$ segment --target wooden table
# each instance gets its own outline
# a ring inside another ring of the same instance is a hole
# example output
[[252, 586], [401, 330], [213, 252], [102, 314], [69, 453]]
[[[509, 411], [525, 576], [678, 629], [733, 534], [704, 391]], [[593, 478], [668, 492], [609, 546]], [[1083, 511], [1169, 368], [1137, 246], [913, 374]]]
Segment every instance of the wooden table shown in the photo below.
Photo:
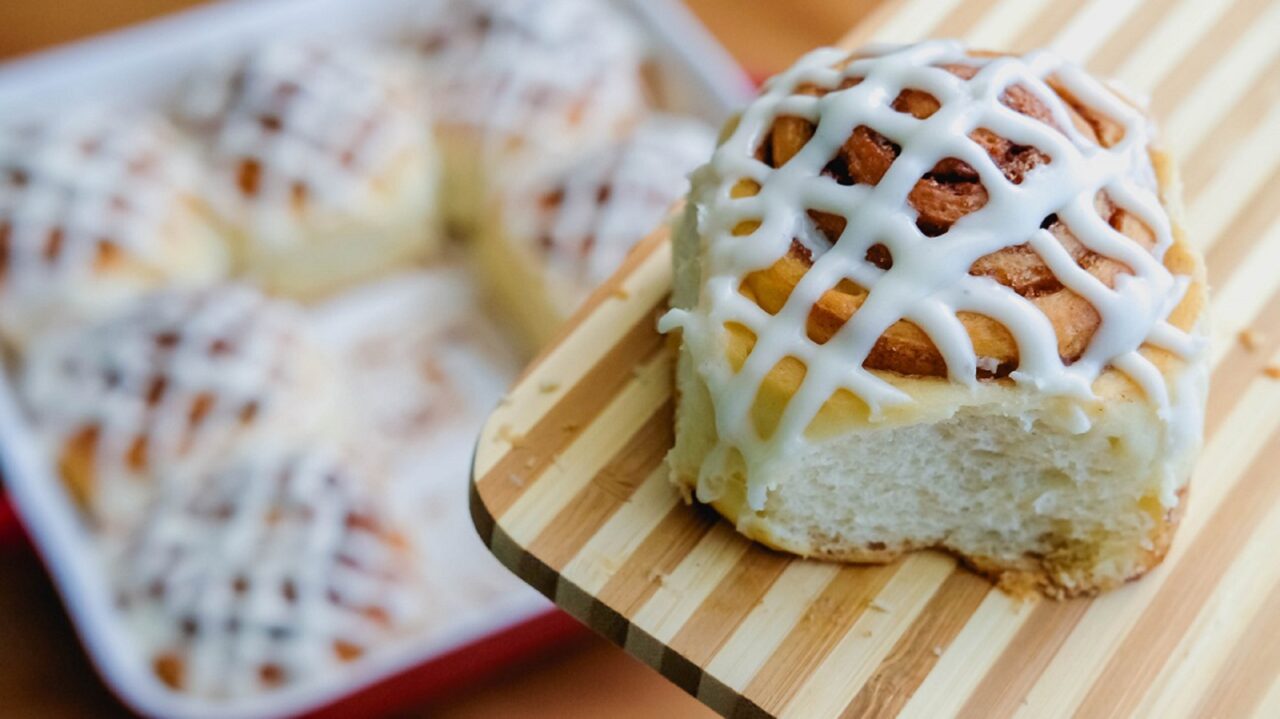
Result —
[[[528, 667], [519, 667], [435, 705], [411, 713], [459, 719], [466, 717], [566, 717], [665, 717], [669, 719], [710, 716], [710, 712], [667, 681], [602, 640], [591, 638]], [[124, 714], [97, 679], [84, 656], [42, 568], [27, 548], [0, 549], [0, 716], [102, 717]], [[749, 70], [759, 73], [780, 69], [808, 48], [834, 40], [881, 0], [756, 0], [687, 0], [689, 4]], [[203, 0], [3, 0], [0, 4], [0, 58], [9, 58], [198, 3]]]

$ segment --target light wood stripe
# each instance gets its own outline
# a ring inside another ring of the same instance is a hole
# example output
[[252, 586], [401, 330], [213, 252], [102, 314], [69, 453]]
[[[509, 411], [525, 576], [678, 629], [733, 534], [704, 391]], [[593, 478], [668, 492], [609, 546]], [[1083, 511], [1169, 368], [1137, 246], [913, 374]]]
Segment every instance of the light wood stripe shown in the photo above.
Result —
[[1260, 238], [1238, 265], [1229, 282], [1216, 294], [1211, 317], [1214, 343], [1211, 347], [1211, 355], [1215, 364], [1236, 343], [1239, 331], [1254, 326], [1254, 319], [1265, 304], [1280, 280], [1275, 269], [1280, 258], [1280, 223], [1273, 223], [1269, 230]]
[[[1280, 581], [1280, 562], [1275, 562], [1275, 547], [1280, 546], [1280, 504], [1272, 504], [1239, 555], [1224, 558], [1231, 566], [1212, 590], [1203, 607], [1169, 656], [1179, 661], [1167, 661], [1157, 677], [1151, 681], [1142, 701], [1133, 711], [1138, 715], [1171, 717], [1189, 714], [1220, 674], [1207, 669], [1228, 666], [1232, 649], [1246, 643], [1244, 635], [1258, 632], [1255, 624], [1267, 622], [1267, 618], [1261, 614], [1274, 586]], [[1251, 668], [1239, 667], [1231, 671], [1249, 674]], [[1268, 671], [1264, 663], [1252, 671]], [[1254, 466], [1266, 461], [1265, 454]]]
[[660, 466], [647, 476], [635, 493], [605, 523], [564, 567], [563, 576], [594, 596], [600, 591], [639, 547], [676, 505], [678, 500], [669, 483], [665, 467]]
[[[1156, 28], [1171, 15], [1169, 3], [1162, 0], [1143, 0], [1137, 8], [1131, 12], [1121, 25], [1103, 41], [1099, 43], [1088, 64], [1090, 70], [1104, 77], [1115, 77], [1118, 66], [1128, 57], [1137, 52], [1134, 48], [1135, 42], [1140, 40], [1145, 47], [1149, 38], [1157, 32]], [[1204, 4], [1199, 0], [1190, 0], [1199, 4]]]
[[[1128, 53], [1113, 61], [1118, 67], [1114, 74], [1117, 81], [1149, 94], [1185, 54], [1188, 48], [1195, 47], [1202, 34], [1214, 25], [1235, 0], [1181, 0], [1169, 8], [1170, 3], [1160, 2], [1151, 3], [1161, 17], [1160, 22], [1146, 32], [1136, 32], [1132, 35], [1118, 34], [1112, 42]], [[1113, 62], [1109, 57], [1103, 61], [1109, 66]], [[1133, 47], [1135, 39], [1139, 44]]]
[[[529, 488], [537, 477], [550, 466], [556, 454], [573, 441], [606, 406], [618, 388], [626, 386], [633, 377], [625, 367], [637, 357], [649, 359], [660, 352], [663, 342], [653, 329], [659, 309], [655, 307], [650, 309], [592, 370], [585, 375], [525, 434], [512, 436], [513, 432], [507, 424], [488, 425], [494, 429], [493, 442], [506, 445], [507, 451], [479, 476], [491, 512], [501, 515]], [[512, 477], [524, 478], [523, 482], [512, 482]]]
[[[601, 471], [617, 451], [611, 440], [617, 436], [630, 437], [663, 406], [670, 402], [672, 369], [669, 355], [660, 352], [652, 359], [639, 367], [632, 381], [625, 385], [584, 429], [569, 428], [576, 436], [566, 449], [553, 455], [545, 471], [536, 476], [512, 503], [503, 516], [504, 528], [513, 539], [522, 544], [532, 542], [547, 526]], [[507, 483], [516, 483], [510, 477]]]
[[[1189, 220], [1199, 245], [1206, 251], [1233, 235], [1225, 230], [1228, 223], [1242, 211], [1252, 208], [1251, 200], [1256, 193], [1267, 190], [1268, 181], [1273, 177], [1280, 160], [1280, 151], [1275, 140], [1280, 136], [1280, 104], [1273, 101], [1270, 110], [1253, 131], [1242, 136], [1233, 153], [1228, 153], [1225, 147], [1221, 150], [1226, 159], [1201, 192], [1195, 195], [1189, 211]], [[1246, 108], [1230, 111], [1228, 117], [1232, 118], [1247, 114]], [[1280, 90], [1280, 80], [1273, 74], [1271, 85]], [[1280, 62], [1276, 62], [1271, 72], [1280, 73]], [[1214, 147], [1212, 152], [1201, 154], [1216, 155], [1220, 148]]]
[[[1017, 603], [937, 554], [923, 553], [887, 567], [841, 567], [789, 558], [746, 543], [705, 509], [685, 507], [666, 482], [660, 459], [670, 439], [669, 387], [645, 394], [630, 371], [658, 371], [660, 343], [644, 344], [670, 275], [665, 241], [652, 246], [625, 274], [632, 297], [599, 297], [560, 347], [544, 356], [500, 411], [514, 442], [478, 452], [479, 483], [500, 495], [490, 507], [477, 498], [477, 522], [501, 558], [575, 613], [723, 713], [733, 715], [846, 716], [1192, 716], [1211, 710], [1271, 717], [1280, 698], [1280, 652], [1273, 651], [1280, 594], [1280, 567], [1255, 570], [1280, 539], [1280, 487], [1268, 474], [1280, 459], [1280, 383], [1261, 374], [1264, 364], [1280, 361], [1280, 194], [1280, 3], [1257, 0], [1095, 0], [1075, 4], [1033, 0], [980, 0], [976, 2], [888, 2], [842, 42], [964, 35], [976, 44], [1015, 51], [1046, 43], [1153, 96], [1157, 116], [1184, 151], [1191, 238], [1208, 252], [1212, 287], [1213, 387], [1206, 417], [1208, 437], [1186, 517], [1164, 565], [1139, 582], [1092, 601]], [[1235, 338], [1245, 326], [1261, 329], [1260, 347], [1247, 351]], [[528, 438], [548, 455], [524, 471]], [[517, 470], [524, 487], [503, 487], [498, 468]], [[556, 387], [547, 393], [530, 390], [534, 376]], [[644, 350], [610, 354], [620, 339]], [[553, 430], [580, 417], [585, 428]], [[572, 362], [570, 346], [590, 361]]]
[[985, 675], [958, 715], [967, 719], [981, 719], [992, 716], [1012, 716], [1025, 702], [1025, 697], [1044, 669], [1056, 655], [1089, 606], [1087, 601], [1069, 602], [1038, 602], [1028, 619], [1014, 636], [992, 668]]
[[[1174, 543], [1162, 568], [1149, 574], [1139, 582], [1088, 604], [1086, 612], [1074, 626], [1074, 630], [1030, 690], [1022, 716], [1067, 716], [1082, 699], [1125, 634], [1118, 630], [1136, 623], [1152, 600], [1165, 585], [1169, 568], [1179, 563], [1190, 545], [1197, 539], [1208, 517], [1215, 513], [1227, 494], [1241, 479], [1252, 458], [1272, 440], [1277, 421], [1267, 408], [1280, 401], [1280, 383], [1262, 378], [1252, 384], [1223, 427], [1230, 428], [1217, 432], [1202, 455], [1200, 466], [1214, 468], [1211, 479], [1202, 473], [1202, 480], [1194, 485], [1195, 494], [1179, 531], [1179, 541]], [[1008, 679], [994, 674], [988, 676], [1001, 680]]]
[[896, 716], [931, 672], [944, 652], [958, 636], [988, 594], [994, 591], [988, 581], [967, 572], [955, 572], [950, 575], [922, 612], [920, 620], [911, 625], [880, 664], [871, 678], [862, 685], [854, 699], [840, 715], [851, 719], [872, 716]]
[[1046, 47], [1051, 43], [1057, 32], [1067, 25], [1071, 20], [1079, 6], [1075, 3], [1055, 2], [1049, 4], [1025, 27], [1024, 31], [1018, 34], [1017, 38], [1007, 49], [1017, 52], [1024, 52], [1037, 48]]
[[[1156, 117], [1167, 118], [1177, 107], [1177, 100], [1181, 95], [1170, 88], [1196, 86], [1214, 66], [1217, 61], [1247, 29], [1256, 23], [1257, 18], [1268, 9], [1269, 3], [1256, 0], [1233, 0], [1229, 9], [1218, 17], [1215, 23], [1199, 36], [1199, 41], [1193, 45], [1180, 47], [1179, 60], [1152, 88], [1152, 111]], [[1192, 20], [1207, 25], [1207, 17]]]
[[[708, 684], [705, 680], [699, 691], [699, 697], [714, 700], [721, 689], [730, 690], [735, 695], [745, 693], [749, 682], [758, 674], [768, 658], [778, 655], [779, 648], [839, 572], [839, 565], [809, 561], [793, 561], [707, 664], [709, 675], [718, 681]], [[712, 707], [721, 705], [712, 701]]]
[[937, 37], [963, 37], [970, 33], [983, 16], [987, 14], [998, 0], [964, 0], [957, 6], [933, 28], [931, 35]]
[[930, 30], [957, 5], [957, 0], [907, 0], [903, 4], [901, 10], [878, 27], [875, 32], [875, 40], [879, 42], [902, 43], [914, 42], [929, 35]]
[[[1220, 580], [1232, 557], [1247, 540], [1253, 530], [1280, 496], [1280, 482], [1250, 482], [1238, 485], [1218, 510], [1210, 529], [1214, 535], [1207, 541], [1201, 536], [1183, 560], [1171, 570], [1168, 583], [1178, 587], [1178, 591], [1166, 591], [1157, 595], [1140, 620], [1128, 633], [1122, 645], [1113, 653], [1077, 711], [1084, 716], [1129, 716], [1162, 664], [1166, 661], [1209, 593]], [[1259, 456], [1254, 468], [1260, 474], [1280, 463], [1280, 435], [1273, 435], [1267, 452]]]
[[998, 659], [1039, 603], [1020, 600], [998, 591], [991, 591], [973, 614], [960, 634], [944, 652], [938, 663], [902, 710], [903, 718], [924, 719], [957, 715], [961, 710], [965, 702]]
[[1176, 148], [1188, 153], [1199, 148], [1217, 116], [1204, 110], [1208, 108], [1231, 109], [1256, 82], [1261, 72], [1273, 61], [1280, 49], [1276, 39], [1280, 31], [1280, 3], [1269, 3], [1266, 10], [1245, 33], [1237, 37], [1226, 52], [1214, 65], [1192, 92], [1182, 99], [1177, 109], [1170, 113], [1164, 123], [1164, 128]]
[[[1187, 197], [1197, 197], [1199, 202], [1205, 202], [1204, 187], [1221, 174], [1224, 167], [1246, 162], [1240, 155], [1250, 142], [1275, 137], [1272, 112], [1280, 93], [1280, 69], [1274, 61], [1263, 73], [1259, 84], [1223, 116], [1209, 134], [1212, 139], [1212, 151], [1193, 153], [1183, 165], [1182, 176]], [[1272, 128], [1272, 134], [1259, 137], [1258, 128]], [[1253, 147], [1255, 153], [1264, 147], [1261, 143]], [[1209, 228], [1200, 228], [1208, 233]]]
[[[1213, 684], [1202, 696], [1199, 701], [1186, 705], [1190, 715], [1231, 717], [1249, 715], [1256, 709], [1274, 711], [1280, 704], [1280, 693], [1273, 691], [1280, 682], [1280, 642], [1275, 641], [1280, 635], [1280, 583], [1276, 583], [1270, 590], [1264, 603], [1247, 625], [1248, 630], [1215, 675]], [[1275, 564], [1273, 551], [1266, 561]]]
[[672, 571], [661, 578], [656, 591], [632, 616], [632, 622], [665, 645], [689, 619], [719, 582], [730, 572], [749, 547], [731, 527], [722, 522], [717, 522], [710, 532], [694, 547]]
[[1046, 44], [1051, 50], [1084, 65], [1103, 44], [1140, 5], [1140, 0], [1090, 0], [1084, 7], [1076, 12], [1064, 27], [1054, 30], [1053, 40]]
[[750, 616], [751, 611], [762, 604], [766, 596], [791, 563], [791, 557], [758, 547], [751, 547], [744, 558], [721, 581], [669, 643], [672, 649], [692, 662], [701, 665], [707, 664]]
[[1013, 38], [1033, 22], [1045, 6], [1050, 5], [1049, 0], [1001, 0], [973, 29], [965, 38], [975, 47], [997, 50], [1008, 49]]
[[669, 395], [618, 452], [572, 499], [563, 506], [535, 539], [529, 543], [529, 551], [558, 571], [565, 570], [568, 562], [578, 555], [620, 507], [627, 503], [646, 480], [660, 469], [665, 451], [673, 442], [672, 416], [674, 405]]
[[839, 568], [821, 593], [805, 607], [799, 620], [742, 692], [767, 711], [774, 714], [779, 714], [799, 689], [799, 684], [827, 657], [841, 637], [847, 634], [858, 619], [864, 614], [879, 592], [898, 571], [900, 565], [884, 566], [852, 566]]
[[[568, 322], [566, 330], [573, 329], [571, 340], [553, 345], [526, 369], [522, 378], [492, 413], [487, 424], [496, 427], [506, 426], [514, 436], [525, 436], [537, 421], [548, 413], [576, 385], [580, 385], [582, 373], [591, 367], [610, 366], [610, 344], [590, 341], [594, 337], [615, 327], [633, 327], [642, 321], [669, 291], [671, 249], [667, 233], [663, 231], [654, 234], [629, 255], [620, 272], [625, 281], [620, 284], [608, 283], [597, 292], [598, 301], [588, 301], [581, 312]], [[482, 443], [483, 454], [477, 457], [475, 471], [480, 475], [490, 473], [493, 463], [512, 446], [500, 437], [491, 443]], [[588, 307], [600, 310], [586, 313]]]
[[956, 569], [955, 559], [933, 552], [924, 552], [908, 556], [867, 610], [863, 611], [847, 632], [837, 638], [828, 655], [800, 684], [801, 688], [780, 714], [794, 717], [835, 716], [846, 706], [924, 609], [930, 599]]

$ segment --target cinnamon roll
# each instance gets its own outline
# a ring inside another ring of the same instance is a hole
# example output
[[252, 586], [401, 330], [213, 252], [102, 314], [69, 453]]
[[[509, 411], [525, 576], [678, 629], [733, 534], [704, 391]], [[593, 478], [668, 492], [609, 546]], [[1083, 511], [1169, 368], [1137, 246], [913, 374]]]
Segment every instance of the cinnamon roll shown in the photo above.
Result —
[[0, 128], [0, 335], [13, 346], [22, 345], [47, 327], [92, 319], [160, 286], [204, 286], [227, 270], [226, 250], [197, 191], [198, 164], [191, 147], [159, 116], [84, 107], [68, 113]]
[[225, 66], [208, 68], [191, 79], [178, 101], [178, 118], [203, 142], [211, 169], [208, 195], [231, 239], [244, 274], [270, 290], [301, 297], [315, 296], [429, 256], [439, 245], [440, 234], [433, 223], [438, 159], [414, 71], [403, 60], [363, 46], [281, 42], [263, 46]]
[[300, 312], [288, 303], [267, 298], [248, 286], [231, 285], [197, 291], [169, 290], [152, 295], [97, 323], [41, 336], [27, 354], [20, 387], [34, 422], [70, 492], [86, 510], [94, 524], [108, 533], [123, 531], [137, 523], [160, 484], [207, 469], [235, 447], [247, 442], [278, 441], [330, 431], [338, 402], [335, 363], [311, 336]]
[[636, 122], [645, 109], [641, 43], [624, 17], [606, 4], [589, 0], [446, 0], [425, 14], [406, 40], [423, 59], [430, 96], [435, 99], [436, 131], [447, 165], [442, 205], [447, 221], [458, 231], [468, 232], [491, 211], [492, 194], [507, 183], [564, 163], [585, 151], [614, 141]]
[[481, 273], [493, 294], [534, 345], [544, 344], [592, 290], [616, 270], [633, 246], [666, 219], [673, 205], [688, 191], [688, 174], [709, 158], [714, 147], [714, 131], [696, 120], [657, 115], [645, 121], [628, 138], [591, 153], [566, 168], [549, 172], [505, 193], [502, 215], [477, 235], [475, 245]]
[[921, 547], [946, 549], [1008, 588], [1065, 596], [1098, 592], [1139, 576], [1162, 560], [1176, 527], [1201, 438], [1208, 360], [1204, 351], [1206, 290], [1202, 260], [1181, 231], [1178, 178], [1147, 117], [1129, 100], [1049, 52], [1005, 56], [969, 50], [952, 40], [856, 51], [816, 50], [767, 84], [761, 96], [730, 124], [710, 164], [695, 176], [687, 210], [676, 231], [676, 288], [664, 327], [681, 336], [677, 441], [670, 458], [674, 482], [734, 521], [741, 532], [777, 548], [820, 558], [880, 562]]
[[117, 605], [136, 634], [156, 676], [172, 689], [210, 699], [224, 700], [271, 691], [301, 683], [313, 684], [392, 643], [405, 633], [422, 627], [430, 605], [413, 536], [394, 519], [363, 463], [341, 453], [304, 445], [250, 448], [215, 470], [165, 487], [143, 522], [129, 537], [113, 563]]

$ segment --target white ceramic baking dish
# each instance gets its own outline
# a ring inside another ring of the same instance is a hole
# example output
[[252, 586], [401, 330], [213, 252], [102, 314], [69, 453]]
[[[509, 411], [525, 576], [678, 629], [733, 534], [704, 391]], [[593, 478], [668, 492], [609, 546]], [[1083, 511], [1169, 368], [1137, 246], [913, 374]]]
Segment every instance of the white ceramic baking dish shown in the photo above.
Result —
[[[297, 715], [326, 711], [349, 715], [394, 709], [398, 698], [421, 697], [405, 682], [434, 680], [423, 673], [452, 677], [466, 674], [450, 670], [449, 661], [466, 653], [470, 663], [512, 656], [517, 645], [526, 647], [556, 633], [557, 620], [544, 600], [511, 580], [511, 589], [451, 617], [446, 626], [369, 656], [335, 679], [290, 687], [274, 693], [217, 704], [172, 692], [156, 679], [112, 605], [104, 569], [91, 549], [95, 540], [58, 480], [49, 458], [39, 449], [16, 397], [8, 372], [0, 373], [0, 461], [10, 502], [52, 577], [91, 660], [108, 686], [124, 703], [139, 714], [169, 717], [256, 717]], [[125, 105], [160, 102], [193, 66], [209, 57], [232, 52], [266, 39], [338, 32], [368, 37], [390, 36], [415, 0], [228, 0], [0, 66], [0, 105], [6, 117], [46, 113], [74, 103], [108, 100]], [[718, 123], [750, 94], [750, 81], [677, 0], [617, 0], [652, 40], [664, 107]], [[460, 529], [455, 541], [480, 544], [467, 528], [465, 492], [459, 490], [456, 510]], [[443, 463], [458, 467], [457, 484], [465, 487], [467, 462], [453, 457]], [[471, 446], [470, 436], [436, 445]]]

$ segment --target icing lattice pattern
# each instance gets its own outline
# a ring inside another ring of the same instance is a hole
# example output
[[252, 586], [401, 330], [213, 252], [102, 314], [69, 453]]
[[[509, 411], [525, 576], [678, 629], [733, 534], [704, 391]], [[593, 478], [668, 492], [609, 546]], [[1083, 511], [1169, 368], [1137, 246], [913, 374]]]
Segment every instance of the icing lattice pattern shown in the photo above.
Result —
[[36, 421], [50, 441], [68, 482], [106, 527], [130, 526], [137, 519], [154, 489], [154, 478], [169, 478], [208, 468], [235, 442], [263, 436], [294, 437], [318, 426], [331, 411], [333, 391], [324, 354], [306, 338], [301, 314], [290, 305], [269, 299], [247, 286], [232, 285], [204, 291], [169, 291], [139, 301], [130, 310], [101, 323], [45, 336], [34, 345], [26, 363], [23, 390]]
[[85, 109], [48, 118], [40, 123], [7, 128], [0, 135], [0, 287], [6, 331], [40, 313], [46, 303], [70, 303], [69, 298], [89, 296], [85, 303], [105, 300], [129, 287], [144, 289], [158, 284], [168, 271], [184, 261], [206, 265], [198, 269], [203, 274], [215, 273], [217, 263], [210, 256], [184, 257], [183, 245], [194, 242], [193, 230], [209, 231], [197, 214], [193, 188], [199, 169], [193, 154], [169, 125], [156, 116], [114, 112], [103, 109]]
[[534, 190], [520, 194], [512, 206], [508, 224], [513, 232], [534, 248], [558, 280], [572, 282], [585, 289], [599, 285], [615, 271], [632, 247], [665, 219], [673, 203], [688, 192], [688, 174], [708, 159], [714, 147], [714, 132], [701, 122], [660, 116], [645, 122], [627, 140], [591, 154], [568, 169], [533, 183]]
[[231, 217], [246, 217], [253, 236], [265, 243], [287, 244], [298, 241], [297, 225], [316, 211], [363, 218], [375, 197], [395, 192], [395, 173], [408, 162], [422, 162], [430, 150], [427, 113], [416, 99], [413, 74], [393, 59], [363, 47], [324, 47], [303, 43], [276, 43], [256, 50], [226, 68], [196, 77], [179, 103], [181, 120], [208, 140], [215, 169], [223, 175], [210, 191], [220, 212]]
[[118, 601], [129, 610], [152, 654], [153, 670], [170, 686], [209, 697], [242, 696], [329, 672], [418, 625], [426, 609], [416, 558], [405, 534], [398, 530], [378, 503], [366, 475], [319, 450], [284, 452], [273, 450], [248, 454], [210, 475], [166, 486], [140, 529], [130, 537], [118, 562]]
[[424, 28], [413, 41], [427, 59], [432, 96], [438, 99], [436, 110], [441, 122], [476, 128], [482, 131], [488, 150], [507, 154], [524, 143], [552, 150], [568, 150], [615, 135], [644, 105], [639, 41], [630, 28], [607, 3], [584, 0], [449, 0], [424, 20]]
[[[793, 448], [826, 401], [838, 390], [849, 390], [869, 407], [873, 421], [887, 408], [912, 402], [909, 396], [864, 364], [881, 336], [895, 323], [909, 321], [929, 337], [953, 383], [975, 385], [982, 362], [958, 313], [988, 317], [1005, 328], [1018, 348], [1012, 381], [1049, 393], [1089, 398], [1093, 381], [1104, 368], [1115, 367], [1139, 384], [1164, 418], [1169, 412], [1168, 392], [1158, 369], [1137, 350], [1147, 343], [1188, 356], [1196, 350], [1193, 339], [1165, 321], [1186, 291], [1190, 278], [1173, 276], [1161, 260], [1173, 241], [1169, 220], [1157, 196], [1148, 151], [1150, 132], [1144, 115], [1081, 70], [1044, 51], [1019, 57], [976, 57], [954, 41], [932, 41], [913, 46], [881, 48], [851, 58], [839, 50], [816, 50], [771, 82], [717, 151], [694, 195], [699, 233], [705, 243], [702, 292], [696, 307], [671, 312], [663, 327], [680, 327], [714, 398], [721, 442], [703, 472], [718, 472], [735, 449], [747, 463], [751, 507], [764, 507], [768, 462]], [[1084, 351], [1071, 362], [1060, 357], [1054, 324], [1031, 301], [998, 282], [969, 272], [979, 259], [1010, 247], [1030, 247], [1064, 287], [1087, 300], [1102, 319]], [[986, 201], [939, 233], [920, 226], [910, 199], [917, 184], [945, 160], [968, 165], [985, 188]], [[841, 182], [826, 169], [858, 128], [868, 128], [891, 143], [897, 152], [876, 183]], [[787, 255], [796, 240], [808, 247], [813, 262], [773, 315], [740, 291], [745, 278]], [[749, 412], [764, 378], [786, 356], [802, 361], [807, 371], [770, 437], [760, 436]], [[844, 280], [867, 290], [864, 302], [828, 340], [817, 343], [803, 331], [816, 302]], [[761, 159], [759, 147], [780, 118], [801, 118], [814, 126], [813, 135], [796, 154], [775, 169]], [[1108, 284], [1081, 267], [1045, 225], [1052, 216], [1063, 222], [1087, 251], [1127, 267]], [[984, 130], [1048, 158], [1012, 179], [974, 136]], [[1108, 147], [1076, 128], [1063, 96], [1116, 123], [1124, 133]], [[1100, 193], [1155, 234], [1150, 250], [1111, 226], [1094, 205]], [[739, 370], [731, 366], [722, 351], [728, 324], [742, 325], [755, 335], [755, 344]], [[894, 108], [906, 91], [925, 92], [937, 101], [937, 109], [923, 118]], [[1004, 102], [1012, 88], [1029, 94], [1050, 114], [1040, 119], [1017, 111]], [[813, 212], [842, 220], [834, 242], [824, 241], [814, 229]], [[877, 245], [891, 258], [891, 263], [873, 262]], [[943, 65], [962, 65], [970, 70], [957, 75]]]

